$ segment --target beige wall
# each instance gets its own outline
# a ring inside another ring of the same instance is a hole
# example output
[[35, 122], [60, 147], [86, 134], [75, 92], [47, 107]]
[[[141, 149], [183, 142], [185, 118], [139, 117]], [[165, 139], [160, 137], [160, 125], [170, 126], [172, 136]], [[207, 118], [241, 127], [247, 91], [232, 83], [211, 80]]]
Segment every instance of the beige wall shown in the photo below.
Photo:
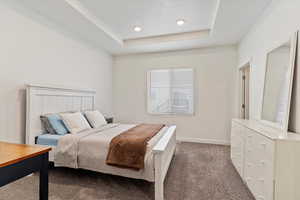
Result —
[[[191, 141], [221, 143], [229, 143], [230, 121], [233, 116], [234, 105], [235, 98], [234, 98], [237, 58], [236, 48], [231, 46], [226, 47], [220, 47], [194, 50], [160, 53], [145, 54], [124, 56], [115, 57], [113, 67], [113, 96], [114, 114], [117, 121], [129, 123], [136, 123], [141, 122], [175, 124], [178, 126], [178, 137], [187, 139]], [[196, 91], [195, 96], [195, 116], [157, 116], [149, 115], [146, 111], [146, 73], [148, 69], [171, 68], [173, 67], [194, 67], [196, 75], [195, 85]]]
[[[299, 13], [300, 4], [300, 0], [273, 0], [271, 4], [257, 22], [249, 33], [244, 38], [241, 42], [238, 49], [239, 55], [239, 65], [244, 63], [251, 58], [252, 60], [250, 92], [250, 118], [255, 119], [260, 119], [261, 111], [261, 105], [263, 97], [264, 80], [266, 65], [266, 54], [273, 49], [287, 41], [295, 31], [300, 29], [300, 11]], [[292, 112], [291, 114], [292, 118], [291, 130], [293, 131], [300, 132], [300, 96], [299, 92], [300, 86], [298, 85], [297, 91], [294, 94]], [[299, 82], [300, 74], [300, 70], [298, 70], [298, 84]]]
[[92, 49], [63, 35], [51, 30], [46, 26], [41, 25], [24, 16], [18, 14], [14, 11], [0, 4], [0, 25], [1, 23], [0, 43], [0, 140], [14, 142], [24, 142], [25, 130], [25, 95], [24, 86], [26, 83], [47, 84], [85, 88], [92, 88], [97, 90], [97, 98], [96, 107], [111, 116], [112, 106], [112, 73], [112, 60], [111, 56], [103, 51]]

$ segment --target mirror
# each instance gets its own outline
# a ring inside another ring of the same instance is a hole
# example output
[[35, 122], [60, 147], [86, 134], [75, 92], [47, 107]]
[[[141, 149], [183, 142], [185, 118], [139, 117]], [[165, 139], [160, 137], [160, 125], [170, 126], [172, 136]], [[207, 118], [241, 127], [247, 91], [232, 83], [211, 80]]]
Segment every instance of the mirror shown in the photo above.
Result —
[[262, 110], [262, 120], [272, 125], [285, 131], [287, 131], [290, 105], [291, 94], [293, 78], [293, 74], [295, 63], [297, 40], [297, 33], [294, 37], [268, 53], [267, 57], [267, 61], [265, 79], [264, 92]]

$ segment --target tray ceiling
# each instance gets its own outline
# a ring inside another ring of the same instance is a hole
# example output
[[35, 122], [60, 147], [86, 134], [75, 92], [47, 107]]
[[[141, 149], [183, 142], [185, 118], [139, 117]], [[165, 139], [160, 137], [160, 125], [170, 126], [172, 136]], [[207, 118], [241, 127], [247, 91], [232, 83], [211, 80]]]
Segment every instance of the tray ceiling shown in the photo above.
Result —
[[[241, 39], [250, 28], [271, 0], [184, 0], [132, 0], [128, 1], [112, 0], [30, 0], [1, 0], [0, 3], [4, 3], [12, 8], [25, 15], [64, 34], [93, 46], [103, 48], [113, 54], [122, 54], [196, 48], [216, 45], [235, 44]], [[184, 19], [186, 23], [182, 26], [178, 26], [175, 21], [179, 19]], [[132, 29], [136, 26], [142, 27], [142, 31], [136, 32]]]

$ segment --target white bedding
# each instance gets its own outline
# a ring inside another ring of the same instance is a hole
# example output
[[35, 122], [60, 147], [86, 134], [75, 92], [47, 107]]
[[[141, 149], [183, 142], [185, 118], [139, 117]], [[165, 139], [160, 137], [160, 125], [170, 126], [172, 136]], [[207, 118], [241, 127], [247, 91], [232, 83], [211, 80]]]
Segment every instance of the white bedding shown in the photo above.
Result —
[[110, 166], [106, 164], [106, 158], [109, 148], [110, 141], [116, 136], [125, 131], [135, 126], [130, 124], [109, 124], [97, 129], [93, 129], [85, 131], [75, 134], [69, 134], [60, 138], [58, 142], [58, 145], [55, 151], [54, 162], [56, 167], [57, 166], [75, 168], [80, 168], [104, 173], [122, 176], [131, 178], [142, 179], [153, 182], [154, 180], [154, 161], [153, 156], [152, 149], [162, 136], [168, 127], [164, 127], [161, 131], [148, 142], [147, 150], [145, 158], [145, 168], [138, 171]]

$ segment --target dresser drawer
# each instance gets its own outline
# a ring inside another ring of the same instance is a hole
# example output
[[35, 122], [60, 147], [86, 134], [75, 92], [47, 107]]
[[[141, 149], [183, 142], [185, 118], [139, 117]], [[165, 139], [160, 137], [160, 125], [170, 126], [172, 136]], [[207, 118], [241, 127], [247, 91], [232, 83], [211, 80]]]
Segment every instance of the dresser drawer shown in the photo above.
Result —
[[255, 146], [256, 142], [255, 137], [256, 135], [250, 130], [246, 128], [245, 131], [245, 137], [246, 135], [245, 144], [245, 158], [244, 173], [245, 181], [249, 188], [252, 193], [254, 194], [256, 193], [255, 184], [257, 177], [256, 179], [257, 173], [256, 175], [257, 166], [256, 168], [257, 159], [255, 153]]
[[258, 163], [257, 168], [258, 166], [257, 175], [258, 173], [257, 182], [257, 188], [258, 186], [257, 192], [258, 197], [262, 197], [267, 200], [272, 200], [273, 198], [274, 182], [273, 184], [274, 178], [274, 167], [275, 143], [274, 141], [263, 136], [259, 134], [257, 136], [257, 145], [256, 152], [258, 159]]
[[248, 120], [234, 119], [232, 125], [232, 130], [231, 134], [232, 144], [232, 160], [239, 173], [243, 174], [242, 179], [254, 196], [256, 200], [300, 200], [300, 156], [300, 135], [289, 132], [287, 136], [283, 135], [282, 131], [273, 128], [265, 125], [256, 120]]
[[271, 200], [273, 199], [273, 183], [274, 175], [273, 177], [274, 171], [274, 153], [275, 143], [271, 140], [250, 129], [247, 129], [247, 134], [245, 150], [245, 168], [244, 172], [245, 176], [245, 180], [251, 192], [252, 192], [256, 199], [260, 199]]
[[243, 176], [243, 172], [244, 154], [244, 136], [243, 129], [245, 128], [235, 123], [232, 123], [231, 136], [231, 159], [233, 164], [240, 175], [242, 178]]

